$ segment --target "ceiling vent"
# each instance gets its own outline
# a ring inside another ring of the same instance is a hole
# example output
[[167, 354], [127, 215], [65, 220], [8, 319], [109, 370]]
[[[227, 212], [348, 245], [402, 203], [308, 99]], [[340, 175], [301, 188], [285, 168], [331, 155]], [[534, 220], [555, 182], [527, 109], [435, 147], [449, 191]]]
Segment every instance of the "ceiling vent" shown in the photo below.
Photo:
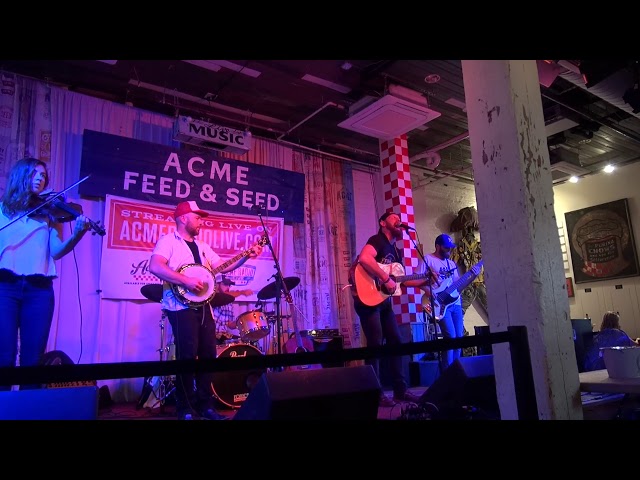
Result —
[[349, 112], [350, 117], [337, 125], [341, 127], [382, 140], [387, 140], [408, 132], [440, 116], [440, 112], [429, 109], [426, 98], [419, 93], [397, 86], [390, 86], [388, 94], [381, 98], [365, 97], [350, 107]]

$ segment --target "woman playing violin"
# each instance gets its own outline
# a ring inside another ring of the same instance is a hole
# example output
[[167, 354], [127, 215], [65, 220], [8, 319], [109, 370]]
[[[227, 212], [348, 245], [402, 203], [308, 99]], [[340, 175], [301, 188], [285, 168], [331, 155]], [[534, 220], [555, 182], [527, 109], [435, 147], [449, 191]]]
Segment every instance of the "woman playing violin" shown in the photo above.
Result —
[[[5, 191], [0, 201], [0, 313], [0, 367], [15, 366], [18, 352], [18, 335], [20, 339], [20, 366], [31, 366], [40, 364], [45, 351], [52, 322], [55, 302], [52, 282], [57, 275], [55, 262], [73, 250], [89, 228], [88, 219], [82, 215], [76, 216], [73, 233], [64, 240], [62, 226], [44, 212], [24, 215], [43, 202], [38, 196], [47, 186], [49, 181], [46, 163], [34, 158], [23, 158], [15, 163], [9, 174]], [[21, 389], [40, 388], [40, 385], [21, 385]], [[12, 386], [0, 384], [0, 390], [10, 390]]]

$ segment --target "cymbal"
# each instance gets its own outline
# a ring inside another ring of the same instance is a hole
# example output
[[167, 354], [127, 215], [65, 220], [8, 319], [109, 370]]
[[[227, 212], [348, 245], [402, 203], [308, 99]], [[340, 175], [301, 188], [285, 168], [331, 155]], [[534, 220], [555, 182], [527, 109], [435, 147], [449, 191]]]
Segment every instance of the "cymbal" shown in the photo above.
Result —
[[224, 292], [216, 292], [209, 304], [213, 307], [218, 307], [226, 305], [231, 303], [235, 301], [235, 297], [231, 295]]
[[163, 291], [162, 284], [148, 284], [141, 287], [140, 291], [143, 296], [149, 300], [160, 303], [162, 301]]
[[[257, 298], [262, 300], [267, 299], [274, 298], [279, 295], [276, 288], [276, 281], [270, 283], [261, 289], [257, 294]], [[296, 287], [300, 282], [300, 277], [285, 277], [284, 282], [286, 286], [289, 291]]]

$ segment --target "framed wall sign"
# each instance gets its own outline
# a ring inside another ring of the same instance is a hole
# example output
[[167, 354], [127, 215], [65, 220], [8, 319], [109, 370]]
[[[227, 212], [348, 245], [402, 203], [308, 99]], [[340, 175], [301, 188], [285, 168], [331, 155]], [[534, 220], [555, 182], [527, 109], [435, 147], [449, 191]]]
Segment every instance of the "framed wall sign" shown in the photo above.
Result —
[[574, 274], [574, 280], [576, 284], [595, 281], [612, 279], [639, 275], [639, 269], [635, 242], [629, 214], [627, 198], [565, 213], [566, 231]]

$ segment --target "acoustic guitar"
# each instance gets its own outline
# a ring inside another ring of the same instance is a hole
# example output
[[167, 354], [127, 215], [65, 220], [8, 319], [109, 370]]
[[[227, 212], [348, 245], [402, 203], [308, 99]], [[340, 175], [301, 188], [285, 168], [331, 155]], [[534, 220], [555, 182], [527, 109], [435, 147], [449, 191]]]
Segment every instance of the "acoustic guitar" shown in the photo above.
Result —
[[396, 282], [396, 287], [393, 292], [389, 291], [378, 278], [372, 277], [361, 264], [356, 265], [354, 273], [354, 282], [357, 294], [359, 298], [365, 305], [372, 306], [378, 305], [391, 296], [397, 296], [401, 295], [402, 291], [400, 284], [406, 281], [428, 278], [430, 272], [420, 274], [408, 275], [404, 275], [405, 271], [403, 266], [399, 263], [395, 262], [388, 264], [383, 264], [377, 263], [379, 267]]
[[[290, 292], [286, 298], [287, 303], [290, 305], [292, 313], [292, 320], [294, 328], [294, 337], [288, 339], [283, 348], [284, 353], [296, 353], [313, 352], [314, 348], [312, 339], [308, 337], [302, 337], [298, 328], [296, 317], [297, 317]], [[319, 369], [323, 366], [319, 364], [310, 364], [308, 365], [295, 365], [286, 367], [287, 370], [298, 370]]]

